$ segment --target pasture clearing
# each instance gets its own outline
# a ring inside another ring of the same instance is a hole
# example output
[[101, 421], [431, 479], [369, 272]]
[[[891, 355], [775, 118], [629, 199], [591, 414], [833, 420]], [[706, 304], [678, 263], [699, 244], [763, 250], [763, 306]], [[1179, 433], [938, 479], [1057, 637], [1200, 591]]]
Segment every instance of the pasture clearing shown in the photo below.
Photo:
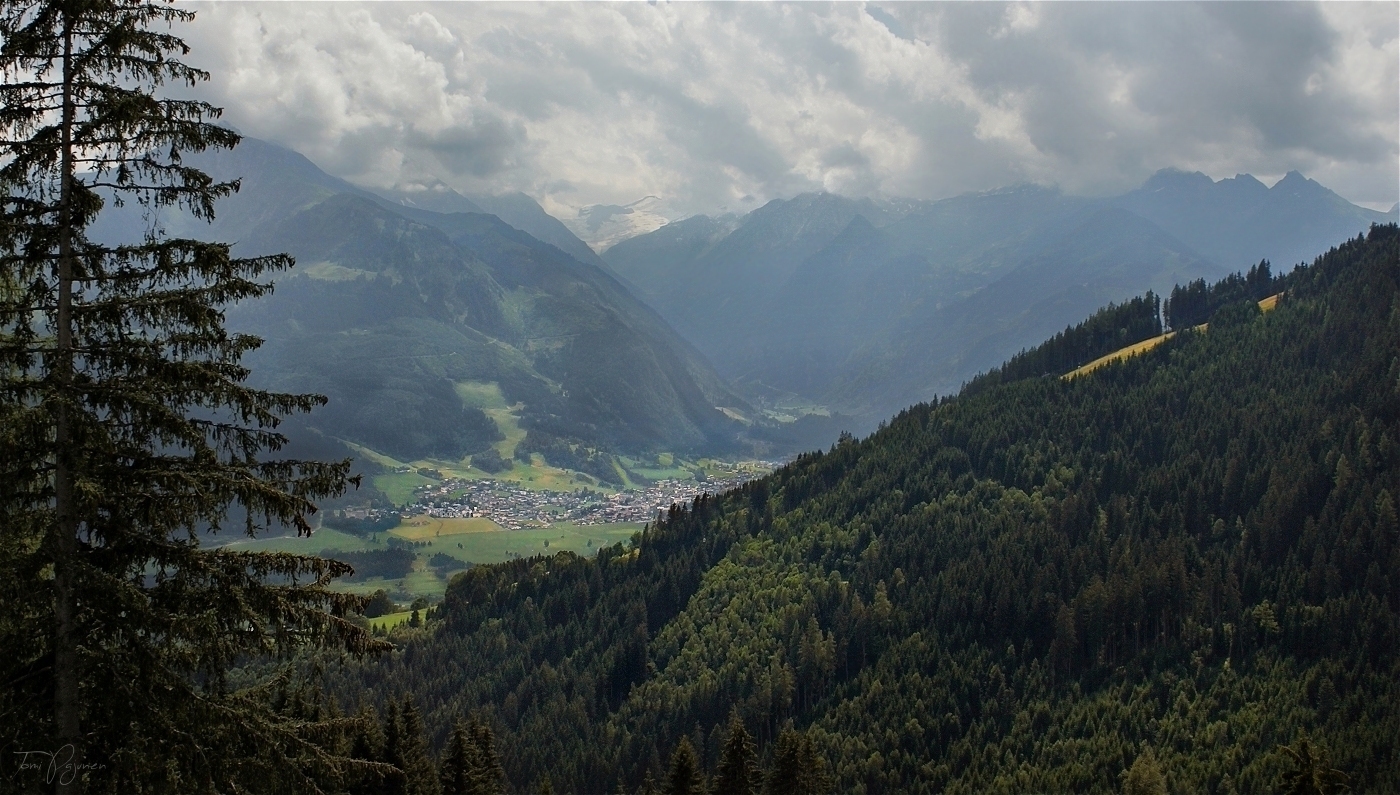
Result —
[[372, 480], [374, 486], [384, 493], [389, 500], [395, 505], [404, 505], [412, 501], [414, 488], [436, 482], [415, 472], [402, 473], [398, 472], [375, 475]]
[[368, 619], [369, 627], [377, 629], [389, 629], [400, 624], [406, 623], [411, 619], [412, 610], [400, 612], [392, 613]]
[[1174, 336], [1175, 332], [1168, 332], [1162, 335], [1144, 340], [1101, 357], [1070, 372], [1063, 376], [1066, 381], [1092, 372], [1097, 369], [1111, 363], [1126, 360], [1132, 356], [1140, 354], [1152, 349]]
[[504, 529], [490, 519], [480, 518], [433, 517], [425, 515], [403, 518], [398, 526], [388, 531], [390, 535], [412, 541], [428, 541], [460, 535], [477, 533], [504, 532]]
[[[1124, 360], [1130, 357], [1147, 351], [1159, 345], [1174, 336], [1175, 332], [1173, 331], [1131, 345], [1097, 359], [1062, 376], [1066, 380], [1090, 373], [1099, 368], [1111, 363]], [[1268, 312], [1276, 308], [1283, 294], [1279, 293], [1258, 301], [1261, 312]], [[1194, 327], [1194, 331], [1203, 332], [1208, 330], [1209, 323], [1204, 323]]]
[[274, 552], [289, 552], [297, 554], [314, 555], [325, 549], [334, 549], [342, 551], [361, 551], [384, 548], [382, 544], [372, 543], [369, 539], [332, 529], [323, 527], [314, 531], [311, 537], [284, 536], [250, 539], [244, 536], [238, 540], [222, 545], [224, 549], [243, 551]]
[[586, 557], [596, 554], [599, 549], [620, 542], [626, 542], [643, 527], [643, 523], [624, 523], [605, 525], [581, 526], [562, 521], [549, 527], [487, 533], [464, 534], [436, 541], [430, 551], [447, 555], [462, 561], [477, 564], [497, 563], [516, 558], [538, 555], [552, 555], [565, 550]]
[[509, 405], [497, 382], [462, 381], [454, 383], [455, 392], [465, 407], [479, 409], [491, 419], [505, 438], [492, 445], [502, 457], [508, 460], [513, 457], [518, 444], [524, 438], [526, 431], [520, 427], [518, 412], [523, 408], [523, 404]]

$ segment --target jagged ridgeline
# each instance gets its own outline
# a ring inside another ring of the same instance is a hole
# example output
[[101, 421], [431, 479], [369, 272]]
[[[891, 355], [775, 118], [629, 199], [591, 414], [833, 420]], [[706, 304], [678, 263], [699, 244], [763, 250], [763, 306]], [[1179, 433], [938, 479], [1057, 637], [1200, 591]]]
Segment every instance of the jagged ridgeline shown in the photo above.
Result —
[[1305, 758], [1344, 772], [1356, 791], [1400, 791], [1400, 439], [1400, 302], [1397, 228], [1390, 224], [1347, 243], [1289, 276], [1286, 296], [1272, 313], [1217, 312], [1207, 333], [1179, 333], [1150, 351], [1079, 378], [1026, 378], [906, 410], [868, 438], [802, 457], [769, 477], [663, 518], [627, 548], [608, 548], [589, 560], [565, 554], [476, 568], [454, 579], [444, 602], [390, 659], [330, 674], [331, 687], [346, 700], [414, 693], [435, 748], [445, 747], [453, 721], [475, 713], [493, 728], [507, 778], [520, 789], [550, 778], [556, 792], [609, 792], [656, 778], [685, 738], [705, 771], [716, 770], [731, 713], [744, 720], [766, 765], [788, 721], [811, 740], [839, 792], [1109, 792], [1163, 777], [1171, 792], [1272, 793]]

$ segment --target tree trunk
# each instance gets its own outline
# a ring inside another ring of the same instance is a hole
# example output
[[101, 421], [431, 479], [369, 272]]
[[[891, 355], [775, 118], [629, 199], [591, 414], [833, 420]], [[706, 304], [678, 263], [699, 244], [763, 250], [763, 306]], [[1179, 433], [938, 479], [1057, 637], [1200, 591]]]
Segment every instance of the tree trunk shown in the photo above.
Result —
[[56, 793], [66, 795], [82, 791], [77, 771], [82, 760], [77, 643], [76, 565], [78, 519], [75, 502], [69, 403], [73, 381], [72, 296], [74, 272], [72, 230], [73, 133], [74, 119], [71, 19], [65, 18], [64, 33], [59, 252], [55, 377], [59, 386], [55, 423], [55, 519], [53, 537], [55, 607], [54, 668], [55, 684], [54, 727], [59, 746], [53, 749], [57, 766], [71, 760], [72, 768], [55, 768]]

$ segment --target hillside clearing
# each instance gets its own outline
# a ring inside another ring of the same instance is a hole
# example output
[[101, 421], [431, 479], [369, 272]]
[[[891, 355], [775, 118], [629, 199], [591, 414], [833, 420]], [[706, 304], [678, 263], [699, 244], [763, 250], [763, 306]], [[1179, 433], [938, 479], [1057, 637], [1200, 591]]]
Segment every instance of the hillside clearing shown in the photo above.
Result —
[[477, 533], [504, 532], [504, 528], [487, 518], [434, 517], [425, 515], [403, 518], [398, 526], [388, 531], [390, 535], [408, 540], [419, 541]]
[[[1133, 344], [1101, 357], [1062, 376], [1066, 381], [1084, 375], [1108, 364], [1124, 360], [1152, 349], [1174, 336], [1174, 331]], [[1279, 293], [1260, 300], [1257, 305], [1263, 313], [1275, 309], [1283, 293]], [[1208, 329], [1208, 322], [1195, 326], [1194, 330], [1203, 332]]]

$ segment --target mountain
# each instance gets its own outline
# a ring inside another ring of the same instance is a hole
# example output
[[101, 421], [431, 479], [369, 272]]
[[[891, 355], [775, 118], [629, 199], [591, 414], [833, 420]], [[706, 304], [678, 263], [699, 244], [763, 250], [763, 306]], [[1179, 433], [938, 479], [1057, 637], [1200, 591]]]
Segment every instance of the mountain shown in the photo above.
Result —
[[606, 251], [606, 259], [612, 271], [636, 290], [638, 295], [655, 302], [670, 294], [673, 283], [688, 267], [738, 227], [739, 215], [728, 214], [716, 218], [700, 215], [669, 223], [652, 233], [633, 237], [618, 243]]
[[[1359, 793], [1400, 790], [1400, 526], [1395, 499], [1400, 492], [1400, 270], [1400, 230], [1390, 224], [1258, 288], [1284, 294], [1265, 315], [1251, 296], [1229, 299], [1239, 278], [1210, 286], [1209, 330], [1179, 333], [1146, 353], [1071, 380], [1035, 371], [901, 412], [872, 436], [802, 456], [769, 477], [673, 511], [632, 540], [585, 558], [566, 553], [474, 568], [456, 577], [424, 627], [395, 635], [402, 652], [324, 674], [345, 705], [410, 693], [439, 748], [454, 721], [471, 714], [493, 728], [508, 779], [520, 790], [536, 789], [547, 776], [558, 791], [635, 791], [686, 740], [704, 770], [715, 770], [732, 715], [746, 724], [767, 764], [785, 726], [802, 732], [834, 781], [831, 791], [864, 793], [1111, 792], [1152, 767], [1171, 791], [1250, 794], [1283, 791], [1299, 766], [1280, 746], [1309, 747], [1302, 774], [1336, 768]], [[1087, 221], [1118, 225], [1122, 209]]]
[[1056, 238], [986, 286], [927, 314], [911, 314], [891, 331], [874, 351], [858, 353], [852, 358], [866, 360], [864, 367], [847, 369], [845, 379], [830, 393], [838, 402], [868, 407], [866, 412], [888, 410], [929, 399], [932, 395], [955, 393], [967, 374], [985, 371], [1026, 346], [1027, 337], [1042, 341], [1066, 326], [1066, 318], [1082, 318], [1101, 305], [1150, 290], [1160, 296], [1169, 294], [1173, 286], [1205, 276], [1220, 278], [1225, 273], [1155, 225], [1119, 207], [1095, 207]]
[[598, 251], [602, 251], [623, 240], [652, 231], [668, 223], [668, 219], [664, 214], [664, 202], [657, 196], [647, 196], [626, 205], [592, 205], [580, 208], [574, 218], [566, 219], [566, 223], [574, 234]]
[[768, 204], [738, 220], [695, 217], [619, 243], [602, 254], [615, 271], [755, 400], [794, 395], [856, 416], [858, 428], [872, 428], [878, 419], [904, 406], [953, 391], [972, 376], [1071, 323], [1104, 301], [1122, 301], [1151, 289], [1163, 294], [1178, 280], [1212, 279], [1268, 258], [1285, 269], [1389, 217], [1351, 204], [1315, 182], [1293, 172], [1270, 189], [1247, 175], [1216, 182], [1205, 176], [1165, 170], [1134, 192], [1106, 199], [1073, 198], [1053, 189], [1025, 185], [938, 201], [874, 205], [823, 193]]
[[1115, 203], [1155, 223], [1213, 261], [1230, 270], [1244, 269], [1266, 258], [1279, 267], [1293, 267], [1375, 223], [1396, 222], [1395, 212], [1381, 213], [1357, 206], [1316, 182], [1293, 170], [1270, 189], [1249, 174], [1213, 181], [1205, 174], [1163, 169], [1152, 177], [1140, 188], [1117, 199]]
[[879, 226], [900, 218], [901, 209], [882, 207], [867, 199], [854, 200], [828, 193], [811, 193], [788, 200], [774, 200], [739, 220], [695, 218], [620, 242], [605, 252], [604, 259], [683, 334], [709, 356], [726, 376], [739, 377], [751, 374], [745, 364], [764, 358], [773, 325], [772, 314], [782, 301], [781, 290], [803, 261], [837, 238], [858, 215]]
[[[407, 461], [430, 457], [454, 461], [502, 439], [502, 417], [487, 417], [475, 396], [495, 389], [525, 430], [614, 450], [715, 450], [732, 448], [742, 426], [718, 408], [740, 415], [748, 410], [697, 352], [605, 270], [519, 230], [462, 196], [440, 191], [431, 204], [450, 213], [407, 205], [329, 177], [296, 152], [247, 138], [239, 148], [189, 160], [220, 179], [242, 178], [240, 193], [222, 202], [212, 230], [178, 216], [160, 219], [170, 233], [236, 241], [235, 253], [246, 257], [287, 251], [298, 259], [298, 266], [277, 278], [275, 295], [231, 310], [230, 326], [265, 337], [266, 347], [248, 357], [256, 380], [279, 389], [323, 392], [332, 402], [306, 421], [322, 433]], [[97, 233], [118, 236], [138, 232], [144, 219], [128, 208], [107, 215]], [[522, 210], [521, 198], [507, 198], [496, 204]]]
[[380, 195], [402, 205], [441, 214], [478, 213], [494, 215], [511, 226], [530, 235], [540, 241], [554, 246], [582, 262], [605, 268], [605, 264], [589, 246], [577, 237], [560, 221], [547, 213], [533, 198], [519, 192], [499, 195], [474, 194], [469, 197], [439, 183], [413, 190], [379, 191]]

